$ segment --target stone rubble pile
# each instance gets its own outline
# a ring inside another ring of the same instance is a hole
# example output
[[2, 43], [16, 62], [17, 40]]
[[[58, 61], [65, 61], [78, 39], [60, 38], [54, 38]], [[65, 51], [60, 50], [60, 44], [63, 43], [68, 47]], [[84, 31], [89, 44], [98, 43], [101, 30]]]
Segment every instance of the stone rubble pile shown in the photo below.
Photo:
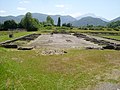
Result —
[[44, 55], [62, 55], [68, 52], [65, 51], [63, 50], [43, 50], [41, 54]]

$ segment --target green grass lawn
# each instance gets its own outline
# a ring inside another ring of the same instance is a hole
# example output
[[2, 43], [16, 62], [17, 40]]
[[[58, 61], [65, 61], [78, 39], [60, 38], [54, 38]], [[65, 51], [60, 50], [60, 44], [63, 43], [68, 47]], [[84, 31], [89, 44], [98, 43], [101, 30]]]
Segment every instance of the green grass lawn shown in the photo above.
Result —
[[19, 37], [22, 36], [34, 33], [32, 32], [25, 32], [27, 31], [15, 32], [13, 34], [13, 38], [9, 38], [9, 32], [6, 32], [2, 31], [4, 32], [0, 31], [0, 42], [6, 41], [7, 40], [11, 40]]
[[107, 35], [109, 36], [102, 36], [104, 37], [114, 39], [120, 40], [120, 35], [118, 36], [113, 36]]
[[20, 90], [75, 90], [80, 89], [78, 90], [83, 90], [83, 88], [87, 88], [89, 86], [93, 87], [99, 82], [105, 82], [120, 83], [120, 78], [116, 80], [106, 77], [107, 73], [109, 75], [113, 69], [117, 69], [120, 70], [120, 51], [108, 50], [102, 50], [104, 51], [98, 50], [70, 50], [66, 51], [69, 53], [62, 55], [42, 56], [41, 54], [41, 50], [21, 51], [16, 50], [12, 49], [8, 49], [0, 48], [0, 90], [15, 90], [13, 89]]
[[120, 31], [114, 31], [102, 30], [83, 30], [76, 28], [74, 28], [70, 30], [65, 30], [67, 31], [71, 31], [83, 33], [120, 33]]
[[[10, 90], [14, 89], [19, 90], [78, 90], [83, 90], [83, 88], [91, 87], [91, 88], [95, 86], [97, 83], [101, 82], [120, 83], [120, 76], [118, 76], [117, 80], [113, 78], [109, 78], [108, 76], [110, 76], [114, 69], [120, 70], [120, 51], [110, 50], [77, 50], [75, 49], [66, 51], [69, 53], [62, 55], [42, 56], [41, 54], [41, 50], [21, 51], [20, 51], [13, 49], [9, 49], [1, 48], [0, 46], [0, 90]], [[3, 32], [2, 34], [0, 31], [0, 42], [5, 41], [10, 39], [7, 32]], [[17, 33], [14, 33], [14, 38], [12, 38], [12, 39], [29, 34], [34, 33], [32, 32], [21, 32]], [[51, 31], [47, 30], [45, 32], [41, 31], [35, 32], [38, 33], [47, 33]], [[84, 33], [84, 31], [79, 31]], [[93, 31], [88, 31], [91, 32]]]
[[39, 28], [38, 32], [43, 33], [52, 33], [50, 32], [57, 30], [55, 31], [61, 32], [59, 31], [63, 30], [67, 32], [73, 32], [86, 33], [119, 33], [120, 35], [120, 31], [113, 31], [115, 30], [111, 31], [106, 30], [108, 29], [100, 30], [84, 30], [76, 28], [71, 29], [69, 28], [62, 28], [64, 27], [56, 28], [55, 27], [51, 29], [43, 28]]

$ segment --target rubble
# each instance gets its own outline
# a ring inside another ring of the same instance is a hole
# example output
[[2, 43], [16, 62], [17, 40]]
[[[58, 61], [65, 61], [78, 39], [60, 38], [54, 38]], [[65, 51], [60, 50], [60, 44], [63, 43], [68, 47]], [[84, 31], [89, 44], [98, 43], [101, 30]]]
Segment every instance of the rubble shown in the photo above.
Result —
[[62, 50], [43, 50], [41, 54], [44, 55], [61, 55], [67, 53], [66, 51]]

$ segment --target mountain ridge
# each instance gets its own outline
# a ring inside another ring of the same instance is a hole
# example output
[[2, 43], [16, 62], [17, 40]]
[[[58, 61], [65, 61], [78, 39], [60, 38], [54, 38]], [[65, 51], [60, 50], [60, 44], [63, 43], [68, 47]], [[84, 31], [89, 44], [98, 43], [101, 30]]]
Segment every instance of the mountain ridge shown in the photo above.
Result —
[[[75, 26], [78, 26], [90, 24], [88, 25], [103, 25], [104, 26], [108, 23], [114, 21], [120, 20], [120, 17], [118, 17], [110, 21], [109, 21], [106, 19], [95, 15], [95, 14], [90, 13], [88, 14], [82, 15], [76, 18], [73, 17], [69, 15], [48, 15], [52, 17], [56, 25], [57, 23], [58, 17], [61, 17], [62, 24], [65, 23], [72, 23], [74, 27]], [[21, 15], [15, 16], [10, 15], [8, 16], [0, 16], [0, 23], [3, 23], [4, 21], [13, 19], [14, 20], [18, 23], [20, 22], [20, 21], [24, 16], [25, 15]], [[46, 21], [46, 16], [47, 18], [48, 14], [36, 13], [32, 13], [33, 18], [37, 18], [40, 22]]]
[[92, 13], [87, 13], [89, 14], [86, 14], [76, 17], [77, 20], [79, 20], [85, 17], [89, 17], [98, 18], [102, 19], [104, 21], [109, 22], [109, 20], [107, 20], [107, 19], [100, 16], [96, 16], [96, 15]]
[[85, 18], [82, 18], [79, 20], [72, 22], [73, 27], [74, 26], [78, 26], [76, 27], [81, 26], [85, 26], [89, 25], [100, 26], [98, 25], [103, 26], [107, 25], [107, 22], [104, 21], [99, 18], [87, 17], [83, 17]]
[[112, 20], [110, 21], [113, 22], [120, 20], [120, 17], [118, 17]]
[[[40, 22], [46, 21], [46, 17], [49, 16], [51, 16], [54, 20], [56, 25], [58, 18], [59, 17], [61, 17], [62, 23], [67, 23], [75, 21], [76, 19], [71, 16], [67, 15], [62, 16], [64, 15], [51, 15], [39, 13], [32, 13], [33, 18], [37, 18]], [[12, 20], [12, 19], [16, 21], [18, 24], [20, 21], [24, 16], [24, 15], [13, 16], [9, 15], [11, 16], [0, 16], [0, 23], [2, 23], [7, 20]]]

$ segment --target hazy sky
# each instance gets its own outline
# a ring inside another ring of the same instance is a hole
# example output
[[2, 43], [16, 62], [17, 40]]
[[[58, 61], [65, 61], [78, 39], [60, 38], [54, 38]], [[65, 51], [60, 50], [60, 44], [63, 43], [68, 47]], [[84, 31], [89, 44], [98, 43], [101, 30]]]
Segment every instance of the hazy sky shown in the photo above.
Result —
[[16, 16], [19, 15], [23, 14], [22, 15], [29, 11], [29, 12], [36, 13], [41, 13], [55, 15], [55, 14], [66, 15], [70, 15], [74, 17], [75, 17], [85, 14], [90, 13], [94, 13], [95, 15], [103, 17], [110, 20], [119, 16], [120, 16], [120, 0], [0, 0], [0, 16], [12, 15]]

